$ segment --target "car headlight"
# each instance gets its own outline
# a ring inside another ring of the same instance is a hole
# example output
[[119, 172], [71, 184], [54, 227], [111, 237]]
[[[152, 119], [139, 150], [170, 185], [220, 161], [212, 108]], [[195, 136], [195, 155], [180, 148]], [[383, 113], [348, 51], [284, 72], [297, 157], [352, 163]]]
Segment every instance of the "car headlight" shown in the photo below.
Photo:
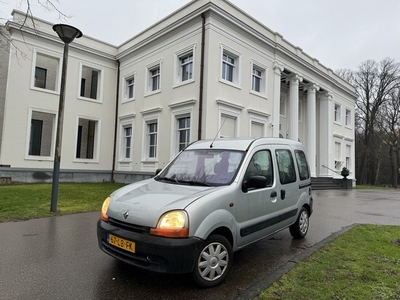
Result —
[[108, 197], [104, 202], [102, 206], [101, 213], [101, 218], [103, 221], [108, 222], [108, 217], [107, 212], [110, 202], [110, 197]]
[[150, 228], [150, 234], [153, 235], [167, 237], [180, 238], [187, 237], [189, 232], [188, 223], [188, 217], [186, 211], [171, 211], [166, 213], [161, 216], [159, 220], [156, 228]]

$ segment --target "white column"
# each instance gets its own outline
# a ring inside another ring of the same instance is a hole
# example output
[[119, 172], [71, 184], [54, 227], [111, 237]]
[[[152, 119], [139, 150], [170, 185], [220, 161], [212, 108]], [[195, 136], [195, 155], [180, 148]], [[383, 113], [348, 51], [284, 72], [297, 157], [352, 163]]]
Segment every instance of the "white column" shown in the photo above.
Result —
[[334, 168], [333, 145], [333, 119], [332, 94], [329, 92], [322, 93], [319, 101], [320, 105], [319, 118], [319, 163], [318, 168], [320, 177], [332, 177], [331, 173], [326, 167], [332, 169]]
[[295, 74], [287, 79], [290, 81], [289, 110], [289, 137], [291, 140], [298, 141], [298, 134], [299, 120], [298, 116], [299, 112], [299, 84], [303, 79], [300, 75], [296, 74]]
[[276, 62], [274, 64], [274, 85], [273, 116], [273, 124], [272, 122], [273, 130], [273, 137], [279, 137], [280, 114], [280, 106], [281, 84], [281, 73], [284, 69], [284, 67]]
[[306, 118], [307, 122], [307, 142], [306, 147], [309, 164], [312, 177], [316, 177], [316, 92], [320, 89], [316, 84], [311, 83], [306, 86], [305, 89], [307, 92], [307, 114]]

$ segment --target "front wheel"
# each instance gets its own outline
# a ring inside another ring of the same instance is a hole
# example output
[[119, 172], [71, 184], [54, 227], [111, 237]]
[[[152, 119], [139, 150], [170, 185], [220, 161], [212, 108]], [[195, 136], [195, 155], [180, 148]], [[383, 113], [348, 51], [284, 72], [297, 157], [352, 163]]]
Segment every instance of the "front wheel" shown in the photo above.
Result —
[[232, 265], [233, 255], [232, 245], [230, 243], [224, 236], [218, 235], [211, 235], [206, 240], [203, 248], [198, 255], [193, 273], [193, 277], [196, 283], [205, 288], [211, 288], [223, 282], [229, 272]]
[[307, 209], [303, 207], [302, 207], [299, 214], [298, 218], [294, 224], [289, 227], [290, 232], [292, 236], [296, 239], [301, 239], [305, 237], [308, 231], [309, 225], [309, 213]]

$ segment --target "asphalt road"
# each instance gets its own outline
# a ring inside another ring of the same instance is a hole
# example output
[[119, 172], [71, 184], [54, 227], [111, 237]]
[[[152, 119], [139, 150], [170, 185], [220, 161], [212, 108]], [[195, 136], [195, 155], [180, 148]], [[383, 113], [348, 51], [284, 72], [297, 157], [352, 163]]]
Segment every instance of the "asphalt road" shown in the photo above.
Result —
[[314, 212], [310, 220], [310, 230], [304, 240], [293, 240], [287, 229], [235, 253], [234, 262], [231, 274], [223, 284], [213, 289], [200, 289], [192, 281], [190, 275], [170, 275], [145, 272], [118, 262], [98, 249], [96, 234], [96, 223], [100, 213], [88, 213], [38, 219], [21, 222], [0, 223], [0, 299], [120, 299], [243, 299], [250, 298], [260, 291], [268, 280], [281, 273], [286, 264], [304, 254], [308, 254], [317, 245], [330, 236], [355, 223], [365, 223], [395, 225], [400, 225], [400, 191], [333, 190], [329, 191], [314, 191]]

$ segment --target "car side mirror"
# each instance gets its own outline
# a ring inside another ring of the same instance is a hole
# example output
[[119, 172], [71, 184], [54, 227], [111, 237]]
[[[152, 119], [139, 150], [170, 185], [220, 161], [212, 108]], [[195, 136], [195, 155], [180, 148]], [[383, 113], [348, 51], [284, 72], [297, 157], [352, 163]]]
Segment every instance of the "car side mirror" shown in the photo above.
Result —
[[248, 179], [248, 180], [244, 182], [243, 187], [243, 191], [246, 192], [249, 190], [253, 189], [257, 189], [264, 188], [267, 186], [267, 181], [266, 177], [262, 176], [253, 176]]
[[156, 168], [155, 175], [155, 176], [159, 174], [162, 170], [162, 168], [158, 168], [157, 170]]

